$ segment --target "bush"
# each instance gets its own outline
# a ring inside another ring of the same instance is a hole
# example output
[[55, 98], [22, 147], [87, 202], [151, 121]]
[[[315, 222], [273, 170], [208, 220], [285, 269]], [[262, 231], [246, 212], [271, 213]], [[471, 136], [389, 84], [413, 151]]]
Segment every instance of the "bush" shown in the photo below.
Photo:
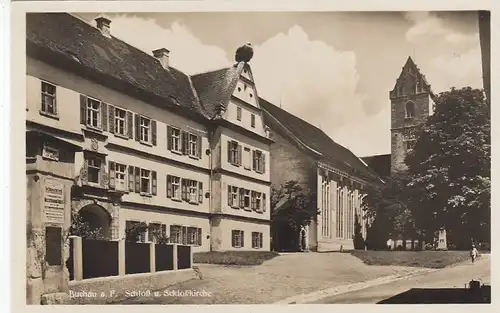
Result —
[[360, 223], [359, 224], [358, 214], [355, 215], [354, 232], [353, 243], [355, 251], [356, 250], [364, 250], [365, 248], [365, 241], [361, 233], [361, 229], [362, 227]]
[[210, 252], [202, 252], [194, 253], [193, 258], [194, 263], [220, 264], [221, 265], [240, 265], [244, 266], [253, 265], [260, 265], [265, 261], [273, 258], [279, 256], [279, 253], [272, 251], [237, 251], [217, 252], [214, 251]]

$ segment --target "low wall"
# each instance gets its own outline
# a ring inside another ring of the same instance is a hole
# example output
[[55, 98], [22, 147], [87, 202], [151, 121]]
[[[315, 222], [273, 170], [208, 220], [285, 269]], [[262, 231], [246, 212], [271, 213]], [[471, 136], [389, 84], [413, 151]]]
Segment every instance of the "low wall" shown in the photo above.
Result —
[[329, 252], [345, 250], [353, 250], [354, 248], [353, 240], [351, 239], [331, 239], [333, 240], [325, 241], [318, 241], [317, 252]]
[[191, 268], [173, 271], [166, 271], [151, 273], [132, 274], [124, 276], [120, 276], [97, 278], [69, 282], [69, 294], [74, 304], [107, 304], [121, 301], [126, 299], [148, 294], [153, 295], [153, 292], [165, 288], [169, 286], [195, 278], [194, 272]]

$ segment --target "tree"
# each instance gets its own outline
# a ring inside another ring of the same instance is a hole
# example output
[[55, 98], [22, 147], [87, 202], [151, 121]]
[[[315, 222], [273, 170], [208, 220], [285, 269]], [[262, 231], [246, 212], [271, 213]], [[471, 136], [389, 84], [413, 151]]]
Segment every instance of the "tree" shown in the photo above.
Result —
[[296, 181], [291, 181], [287, 182], [278, 189], [272, 188], [271, 193], [271, 225], [273, 236], [275, 241], [275, 245], [279, 245], [279, 238], [288, 240], [282, 243], [294, 249], [298, 248], [300, 243], [298, 239], [300, 227], [309, 225], [313, 219], [315, 219], [319, 212], [316, 205], [315, 194], [309, 190], [304, 188]]
[[465, 248], [469, 246], [471, 238], [478, 241], [490, 242], [490, 152], [491, 148], [490, 127], [490, 112], [482, 90], [469, 88], [452, 89], [439, 95], [435, 101], [435, 111], [420, 128], [414, 150], [407, 155], [406, 162], [411, 179], [408, 184], [414, 201], [418, 206], [415, 217], [416, 223], [424, 232], [429, 240], [439, 229], [446, 228], [449, 240], [458, 247]]
[[129, 242], [136, 242], [140, 241], [141, 237], [144, 236], [148, 228], [148, 225], [144, 222], [140, 222], [138, 223], [134, 223], [125, 229], [125, 240]]
[[87, 222], [77, 213], [72, 213], [71, 224], [68, 234], [81, 237], [85, 239], [92, 239], [101, 240], [105, 239], [101, 228], [94, 228]]
[[365, 241], [361, 233], [362, 225], [360, 224], [358, 214], [355, 214], [354, 231], [354, 236], [353, 241], [354, 249], [359, 250], [364, 250], [365, 248]]
[[382, 184], [367, 186], [365, 191], [366, 195], [363, 201], [363, 209], [365, 212], [365, 217], [369, 220], [371, 225], [367, 230], [367, 238], [366, 240], [368, 249], [385, 249], [388, 238], [397, 239], [415, 239], [421, 236], [416, 227], [415, 222], [413, 217], [414, 213], [413, 205], [411, 201], [411, 195], [407, 190], [406, 186], [410, 179], [406, 173], [401, 172], [395, 173]]

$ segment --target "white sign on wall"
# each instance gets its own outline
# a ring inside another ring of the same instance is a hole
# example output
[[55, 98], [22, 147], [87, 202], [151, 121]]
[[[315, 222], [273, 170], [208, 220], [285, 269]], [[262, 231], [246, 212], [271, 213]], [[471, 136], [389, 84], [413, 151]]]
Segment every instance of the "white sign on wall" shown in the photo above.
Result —
[[64, 188], [64, 184], [56, 180], [52, 179], [46, 179], [44, 186], [43, 202], [43, 206], [45, 217], [46, 222], [57, 223], [64, 223], [64, 209], [65, 205]]

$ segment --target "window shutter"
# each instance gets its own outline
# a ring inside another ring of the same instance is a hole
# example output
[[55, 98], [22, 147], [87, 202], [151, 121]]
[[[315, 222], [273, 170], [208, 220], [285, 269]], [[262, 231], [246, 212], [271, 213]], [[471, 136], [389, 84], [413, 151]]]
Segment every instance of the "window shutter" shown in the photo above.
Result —
[[115, 162], [109, 161], [109, 186], [111, 189], [115, 189]]
[[228, 206], [231, 206], [229, 207], [233, 206], [232, 199], [232, 186], [228, 185]]
[[257, 166], [256, 168], [256, 155], [255, 150], [252, 150], [252, 169], [255, 170], [256, 170]]
[[88, 159], [85, 159], [84, 162], [83, 166], [80, 172], [80, 178], [83, 185], [84, 183], [84, 185], [88, 183]]
[[245, 200], [245, 189], [241, 188], [239, 188], [239, 196], [240, 208], [244, 208]]
[[80, 120], [81, 124], [86, 125], [86, 120], [87, 120], [86, 116], [87, 110], [87, 97], [84, 95], [80, 95]]
[[231, 157], [231, 143], [229, 140], [227, 143], [227, 149], [228, 163], [233, 163]]
[[266, 211], [266, 195], [264, 192], [262, 195], [262, 198], [261, 211], [264, 212]]
[[182, 200], [188, 200], [187, 189], [187, 184], [188, 180], [184, 179], [181, 179], [181, 196]]
[[126, 124], [127, 129], [127, 133], [129, 138], [133, 139], [134, 135], [133, 137], [133, 113], [129, 111], [126, 112], [127, 120], [127, 126]]
[[181, 132], [181, 140], [182, 146], [181, 150], [183, 154], [188, 154], [188, 134], [185, 132]]
[[167, 148], [168, 150], [172, 150], [172, 127], [169, 125], [167, 125]]
[[263, 246], [263, 233], [259, 233], [259, 248], [262, 248]]
[[197, 150], [197, 155], [200, 159], [202, 156], [202, 138], [201, 136], [197, 136], [197, 146], [198, 152]]
[[135, 189], [134, 188], [135, 183], [134, 182], [134, 167], [129, 165], [128, 167], [129, 173], [129, 190], [130, 192], [134, 192]]
[[157, 144], [157, 122], [155, 120], [151, 120], [151, 137], [152, 143], [155, 147]]
[[252, 191], [251, 196], [251, 208], [252, 210], [256, 210], [257, 209], [256, 206], [256, 192]]
[[162, 236], [166, 236], [166, 224], [161, 224], [161, 232]]
[[108, 130], [107, 125], [108, 127], [108, 123], [107, 104], [103, 102], [102, 101], [100, 105], [101, 113], [101, 127], [103, 131], [107, 131]]
[[135, 114], [135, 136], [136, 141], [140, 141], [140, 116], [137, 114]]
[[140, 169], [139, 167], [135, 167], [135, 192], [139, 193], [141, 189], [140, 188], [141, 183], [140, 174]]
[[153, 171], [151, 172], [152, 176], [152, 193], [153, 195], [157, 195], [157, 172], [155, 171]]
[[241, 247], [244, 247], [244, 231], [240, 231], [240, 237]]
[[115, 133], [115, 127], [114, 123], [115, 115], [115, 110], [114, 106], [110, 105], [108, 105], [109, 120], [108, 124], [109, 128], [109, 132], [111, 133]]
[[100, 186], [104, 188], [108, 186], [105, 186], [109, 184], [108, 182], [107, 175], [108, 175], [105, 170], [105, 163], [103, 159], [100, 164], [100, 170], [99, 174]]
[[265, 155], [263, 152], [261, 155], [262, 166], [261, 164], [261, 173], [265, 173], [266, 169]]
[[239, 145], [237, 147], [237, 164], [240, 165], [242, 164], [242, 147], [243, 146]]
[[171, 198], [173, 197], [171, 176], [169, 175], [167, 175], [167, 198]]
[[198, 202], [201, 203], [203, 202], [203, 184], [204, 183], [200, 182], [198, 184], [198, 195], [199, 197]]

